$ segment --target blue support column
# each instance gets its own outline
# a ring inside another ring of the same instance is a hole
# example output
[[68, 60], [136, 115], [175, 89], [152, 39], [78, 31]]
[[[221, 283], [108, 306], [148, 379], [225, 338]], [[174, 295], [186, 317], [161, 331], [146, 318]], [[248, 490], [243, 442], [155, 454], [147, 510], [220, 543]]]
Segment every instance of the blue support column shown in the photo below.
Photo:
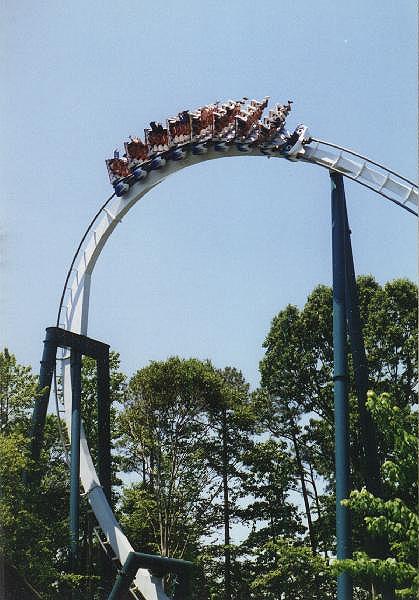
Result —
[[[58, 347], [71, 349], [72, 414], [71, 429], [71, 462], [70, 485], [69, 528], [69, 555], [70, 571], [77, 573], [79, 568], [79, 560], [80, 470], [81, 384], [81, 358], [83, 354], [96, 359], [98, 367], [98, 419], [99, 425], [98, 438], [99, 472], [107, 498], [111, 500], [111, 462], [110, 437], [109, 352], [109, 345], [58, 327], [47, 327], [41, 364], [39, 389], [44, 391], [43, 395], [37, 398], [32, 418], [31, 437], [31, 453], [35, 463], [39, 459], [43, 436], [49, 396]], [[34, 473], [27, 472], [24, 479], [28, 483], [34, 480]], [[79, 593], [73, 592], [72, 597], [78, 597]]]
[[[111, 402], [110, 395], [110, 376], [109, 353], [109, 347], [104, 348], [97, 360], [97, 406], [98, 428], [97, 462], [99, 478], [104, 492], [110, 505], [112, 505], [111, 483], [111, 442], [110, 419]], [[113, 569], [109, 558], [105, 553], [101, 553], [99, 560], [99, 568], [101, 580], [101, 584], [104, 592], [99, 598], [106, 598], [113, 585]]]
[[70, 517], [69, 521], [70, 535], [70, 552], [71, 568], [73, 572], [77, 572], [79, 555], [79, 512], [80, 496], [79, 492], [80, 466], [80, 435], [81, 417], [80, 413], [81, 395], [81, 353], [77, 350], [71, 349], [71, 372], [72, 394], [71, 444], [71, 462], [70, 485]]
[[[377, 497], [382, 497], [383, 493], [378, 452], [377, 434], [375, 424], [366, 406], [367, 395], [369, 384], [368, 364], [362, 331], [358, 296], [350, 235], [351, 233], [348, 221], [347, 211], [345, 206], [344, 216], [345, 238], [346, 284], [346, 304], [348, 327], [354, 370], [355, 384], [358, 402], [359, 422], [362, 437], [363, 449], [363, 463], [365, 483], [367, 490]], [[366, 549], [369, 555], [375, 558], [384, 559], [390, 555], [389, 544], [385, 537], [379, 537], [368, 536], [366, 542]], [[393, 584], [386, 582], [378, 582], [377, 587], [382, 596], [383, 600], [395, 600], [395, 592]]]
[[110, 396], [110, 378], [109, 347], [97, 360], [97, 405], [98, 427], [98, 473], [101, 484], [110, 505], [111, 503], [111, 441], [110, 418], [111, 403]]
[[191, 571], [194, 564], [188, 561], [134, 552], [130, 552], [118, 575], [113, 588], [107, 600], [119, 600], [127, 594], [139, 568], [144, 568], [149, 570], [151, 574], [158, 578], [162, 578], [171, 573], [176, 575], [177, 582], [173, 600], [186, 600], [190, 598], [191, 590]]
[[365, 486], [375, 496], [382, 496], [382, 490], [376, 428], [371, 416], [366, 407], [367, 395], [369, 384], [368, 364], [362, 331], [362, 327], [360, 315], [359, 302], [355, 273], [347, 212], [345, 207], [344, 221], [345, 231], [346, 288], [346, 305], [349, 336], [354, 369], [355, 386], [357, 394], [360, 430], [362, 435]]
[[109, 596], [108, 600], [116, 600], [120, 599], [123, 595], [128, 593], [131, 585], [135, 577], [139, 567], [138, 566], [134, 552], [130, 552], [127, 558], [125, 563], [120, 570], [116, 579], [115, 584]]
[[[333, 335], [334, 357], [334, 399], [335, 421], [335, 460], [336, 482], [336, 519], [337, 559], [351, 558], [350, 535], [350, 517], [349, 510], [341, 505], [341, 501], [349, 496], [350, 488], [349, 443], [349, 415], [347, 369], [347, 341], [345, 291], [345, 195], [342, 175], [331, 172], [332, 246], [333, 280]], [[338, 575], [337, 590], [337, 600], [352, 600], [352, 581], [349, 573], [345, 572]]]
[[44, 429], [49, 399], [52, 380], [56, 360], [57, 346], [57, 342], [55, 338], [53, 328], [47, 328], [41, 363], [38, 390], [44, 390], [43, 395], [36, 399], [32, 419], [30, 436], [31, 440], [31, 456], [36, 463], [39, 459], [43, 439]]

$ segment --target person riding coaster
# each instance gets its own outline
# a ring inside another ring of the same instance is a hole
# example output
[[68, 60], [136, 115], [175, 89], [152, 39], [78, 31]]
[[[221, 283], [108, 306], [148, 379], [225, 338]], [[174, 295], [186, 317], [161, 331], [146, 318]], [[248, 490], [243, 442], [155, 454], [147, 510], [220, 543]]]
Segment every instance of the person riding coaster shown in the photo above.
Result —
[[292, 134], [285, 130], [285, 120], [291, 110], [291, 100], [286, 104], [277, 104], [261, 122], [262, 114], [270, 99], [266, 97], [261, 101], [244, 98], [239, 101], [231, 100], [227, 102], [207, 105], [194, 111], [182, 111], [176, 117], [167, 119], [167, 128], [157, 122], [150, 122], [150, 128], [145, 129], [145, 144], [137, 137], [130, 137], [130, 141], [125, 143], [125, 156], [119, 159], [119, 152], [106, 162], [110, 178], [117, 195], [125, 194], [133, 182], [144, 179], [149, 171], [162, 168], [168, 160], [180, 161], [186, 157], [188, 149], [195, 155], [204, 154], [212, 147], [216, 152], [225, 152], [234, 142], [240, 152], [249, 152], [251, 148], [257, 146], [262, 154], [268, 155], [277, 152], [294, 161], [297, 154], [301, 152], [308, 139], [307, 127], [300, 124]]

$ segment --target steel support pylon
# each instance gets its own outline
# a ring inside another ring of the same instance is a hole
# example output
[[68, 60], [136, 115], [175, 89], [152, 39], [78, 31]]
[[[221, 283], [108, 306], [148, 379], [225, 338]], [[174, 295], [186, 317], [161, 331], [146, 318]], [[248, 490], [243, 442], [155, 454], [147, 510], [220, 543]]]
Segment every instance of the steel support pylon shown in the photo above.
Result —
[[79, 531], [80, 509], [80, 496], [79, 492], [80, 482], [80, 437], [81, 415], [81, 361], [82, 357], [79, 351], [71, 349], [71, 359], [72, 403], [71, 430], [71, 446], [70, 495], [69, 518], [70, 542], [70, 563], [72, 572], [78, 572], [79, 552]]
[[[331, 172], [332, 249], [333, 281], [333, 312], [334, 388], [335, 434], [336, 514], [337, 559], [343, 560], [351, 557], [350, 513], [347, 507], [342, 506], [341, 501], [349, 496], [350, 488], [349, 439], [349, 414], [347, 360], [347, 338], [345, 290], [345, 195], [342, 175]], [[348, 572], [343, 572], [338, 576], [337, 587], [337, 600], [352, 600], [353, 594], [352, 580]]]
[[[362, 439], [364, 478], [366, 489], [375, 496], [382, 497], [383, 492], [378, 452], [377, 433], [375, 424], [366, 406], [367, 394], [369, 386], [369, 379], [368, 364], [363, 337], [358, 295], [353, 258], [350, 230], [345, 201], [344, 212], [345, 246], [345, 280], [346, 292], [345, 296], [348, 330], [354, 370], [354, 380], [358, 403], [359, 423]], [[368, 536], [366, 542], [368, 554], [375, 558], [384, 559], [389, 555], [389, 545], [386, 537], [374, 537]], [[378, 590], [382, 595], [383, 600], [395, 600], [395, 589], [393, 584], [384, 581], [378, 583]]]
[[[78, 572], [79, 563], [80, 480], [80, 439], [81, 417], [81, 376], [82, 354], [97, 360], [98, 442], [98, 471], [100, 480], [109, 503], [111, 503], [111, 451], [110, 428], [110, 404], [109, 345], [58, 327], [47, 327], [40, 373], [39, 388], [43, 393], [37, 397], [32, 418], [31, 437], [31, 455], [35, 462], [39, 460], [42, 443], [50, 391], [58, 347], [70, 349], [71, 384], [72, 390], [70, 488], [69, 525], [69, 546], [70, 568], [72, 572]], [[28, 472], [25, 477], [28, 482], [34, 477]]]
[[192, 562], [136, 552], [130, 552], [118, 575], [113, 588], [107, 600], [119, 600], [127, 594], [139, 568], [143, 568], [147, 569], [156, 577], [162, 578], [170, 573], [176, 576], [176, 582], [173, 600], [186, 600], [190, 597], [191, 591], [191, 573], [193, 566]]

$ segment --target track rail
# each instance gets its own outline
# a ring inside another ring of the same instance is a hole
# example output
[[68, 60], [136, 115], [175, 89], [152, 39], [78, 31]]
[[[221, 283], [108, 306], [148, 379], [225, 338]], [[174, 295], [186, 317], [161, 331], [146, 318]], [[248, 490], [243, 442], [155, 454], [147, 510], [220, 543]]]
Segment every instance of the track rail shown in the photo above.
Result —
[[[107, 199], [92, 220], [84, 234], [71, 263], [66, 279], [60, 302], [57, 325], [76, 333], [87, 335], [91, 278], [96, 263], [108, 239], [121, 220], [140, 199], [169, 176], [184, 168], [206, 161], [230, 156], [244, 156], [233, 144], [223, 153], [218, 152], [210, 145], [206, 154], [198, 155], [189, 154], [181, 161], [169, 161], [162, 169], [150, 171], [145, 179], [132, 184], [127, 194], [121, 197], [113, 195]], [[377, 193], [412, 213], [417, 215], [418, 199], [418, 190], [415, 184], [367, 158], [346, 149], [314, 139], [314, 146], [307, 142], [300, 152], [293, 157], [273, 152], [272, 157], [286, 158], [297, 161], [306, 162], [338, 172]], [[80, 448], [80, 479], [104, 537], [105, 543], [109, 544], [119, 561], [123, 564], [132, 548], [115, 517], [104, 494], [90, 455], [84, 430], [82, 425]], [[160, 580], [144, 569], [139, 569], [134, 584], [146, 600], [168, 600]], [[63, 391], [66, 426], [71, 432], [71, 384], [69, 356], [64, 350], [60, 359], [62, 371]], [[253, 145], [246, 156], [261, 156], [259, 148]], [[332, 149], [324, 149], [325, 145]]]
[[[350, 179], [377, 193], [411, 213], [417, 216], [418, 198], [418, 190], [416, 184], [384, 166], [353, 151], [329, 142], [311, 138], [315, 145], [306, 145], [305, 154], [301, 156], [301, 160], [338, 172]], [[334, 150], [325, 150], [324, 145], [333, 149]]]

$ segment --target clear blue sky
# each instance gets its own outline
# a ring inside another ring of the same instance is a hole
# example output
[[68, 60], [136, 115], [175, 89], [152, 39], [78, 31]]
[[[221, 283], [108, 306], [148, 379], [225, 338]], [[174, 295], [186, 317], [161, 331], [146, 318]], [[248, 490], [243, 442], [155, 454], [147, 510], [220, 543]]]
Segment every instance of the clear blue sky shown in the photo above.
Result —
[[[20, 361], [38, 369], [45, 327], [53, 325], [66, 270], [82, 233], [97, 208], [111, 192], [103, 160], [131, 134], [141, 133], [148, 123], [215, 100], [270, 95], [273, 102], [295, 100], [289, 127], [304, 121], [315, 135], [351, 147], [414, 179], [416, 175], [416, 71], [417, 29], [416, 4], [413, 0], [291, 1], [286, 0], [174, 1], [135, 2], [131, 0], [107, 2], [3, 0], [1, 7], [1, 176], [1, 345], [7, 345]], [[211, 359], [216, 366], [234, 365], [256, 386], [262, 345], [273, 316], [289, 302], [301, 306], [316, 283], [331, 284], [329, 179], [326, 171], [308, 165], [244, 157], [211, 162], [181, 172], [151, 192], [118, 227], [98, 262], [93, 279], [89, 334], [108, 343], [121, 353], [123, 369], [129, 374], [150, 361], [175, 354]], [[371, 273], [381, 282], [398, 277], [416, 278], [416, 218], [356, 184], [346, 184], [357, 273]]]

